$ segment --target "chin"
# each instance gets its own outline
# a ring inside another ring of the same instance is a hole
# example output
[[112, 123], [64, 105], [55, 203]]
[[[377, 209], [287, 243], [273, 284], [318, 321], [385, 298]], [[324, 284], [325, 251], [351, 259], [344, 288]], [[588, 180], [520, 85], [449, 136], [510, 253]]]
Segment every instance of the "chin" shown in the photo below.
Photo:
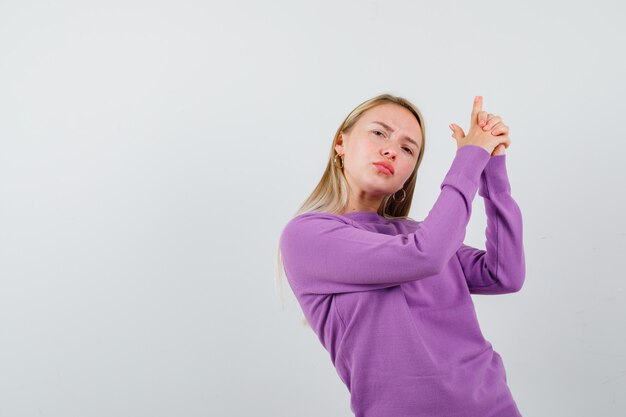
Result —
[[359, 188], [364, 192], [371, 195], [376, 195], [383, 196], [388, 195], [394, 192], [398, 187], [394, 188], [395, 185], [386, 182], [385, 186], [381, 186], [380, 182], [376, 181], [375, 183], [366, 183], [358, 184]]

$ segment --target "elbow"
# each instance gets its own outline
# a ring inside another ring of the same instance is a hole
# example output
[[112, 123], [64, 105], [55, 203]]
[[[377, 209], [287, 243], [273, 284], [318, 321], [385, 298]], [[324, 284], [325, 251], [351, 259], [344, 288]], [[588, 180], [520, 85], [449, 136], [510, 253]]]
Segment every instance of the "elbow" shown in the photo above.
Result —
[[516, 279], [513, 280], [513, 292], [518, 292], [522, 289], [523, 285], [524, 285], [526, 272], [525, 263], [524, 259], [522, 257], [522, 261], [518, 269], [519, 273], [517, 274]]
[[515, 284], [508, 287], [506, 292], [509, 293], [515, 293], [520, 292], [523, 286], [522, 284], [515, 283]]
[[516, 280], [514, 282], [513, 289], [512, 287], [512, 292], [519, 292], [523, 287], [525, 280], [525, 275], [520, 275], [520, 277]]
[[497, 294], [507, 294], [520, 292], [522, 288], [524, 283], [524, 275], [520, 275], [518, 276], [508, 276], [505, 278], [498, 278], [492, 277], [493, 283], [488, 287], [492, 287], [491, 288], [488, 293]]
[[523, 287], [525, 280], [526, 271], [525, 264], [523, 257], [522, 257], [521, 261], [516, 264], [509, 266], [503, 273], [503, 278], [501, 281], [501, 286], [506, 289], [507, 292], [511, 293], [515, 293], [520, 292]]
[[520, 275], [514, 278], [509, 280], [506, 286], [507, 292], [512, 293], [516, 293], [520, 291], [523, 287], [525, 280], [525, 274], [520, 274]]

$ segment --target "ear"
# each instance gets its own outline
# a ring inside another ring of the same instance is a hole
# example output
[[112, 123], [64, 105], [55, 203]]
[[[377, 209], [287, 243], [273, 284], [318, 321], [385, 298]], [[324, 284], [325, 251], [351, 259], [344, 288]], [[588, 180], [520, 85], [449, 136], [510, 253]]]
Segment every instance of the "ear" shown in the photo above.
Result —
[[337, 139], [335, 146], [335, 150], [338, 154], [342, 154], [343, 152], [344, 147], [343, 144], [343, 133], [340, 133], [339, 137]]

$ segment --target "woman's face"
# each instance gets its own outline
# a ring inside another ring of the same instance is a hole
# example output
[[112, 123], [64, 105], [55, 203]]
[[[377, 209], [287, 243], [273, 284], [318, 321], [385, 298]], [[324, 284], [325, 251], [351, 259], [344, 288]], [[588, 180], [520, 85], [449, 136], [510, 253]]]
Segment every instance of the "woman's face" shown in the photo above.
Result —
[[[340, 155], [344, 155], [344, 174], [350, 186], [351, 193], [349, 197], [348, 211], [376, 211], [385, 196], [397, 192], [407, 180], [415, 167], [422, 142], [421, 128], [416, 118], [408, 109], [394, 103], [384, 103], [365, 111], [349, 133], [342, 132], [336, 143], [335, 149]], [[378, 162], [386, 162], [394, 172], [390, 173], [376, 166]], [[398, 200], [403, 196], [398, 195]]]

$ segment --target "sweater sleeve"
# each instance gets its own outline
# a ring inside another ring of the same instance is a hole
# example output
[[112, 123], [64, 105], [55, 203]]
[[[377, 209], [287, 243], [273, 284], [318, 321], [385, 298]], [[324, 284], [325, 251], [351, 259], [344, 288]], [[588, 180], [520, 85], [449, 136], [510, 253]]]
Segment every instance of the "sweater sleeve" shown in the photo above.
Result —
[[288, 222], [280, 236], [280, 250], [286, 274], [294, 292], [324, 294], [374, 290], [397, 285], [438, 274], [449, 260], [455, 255], [465, 236], [465, 230], [471, 216], [472, 202], [479, 186], [480, 176], [491, 155], [484, 148], [474, 145], [466, 145], [458, 149], [449, 170], [440, 187], [440, 194], [426, 217], [412, 233], [390, 235], [359, 229], [343, 216], [317, 212], [310, 212], [298, 215]]
[[463, 269], [470, 294], [501, 294], [517, 292], [522, 288], [525, 277], [525, 260], [523, 242], [523, 228], [521, 211], [511, 194], [511, 189], [506, 170], [506, 155], [492, 156], [482, 174], [478, 194], [483, 197], [487, 216], [486, 239], [486, 251], [463, 244], [456, 253]]

